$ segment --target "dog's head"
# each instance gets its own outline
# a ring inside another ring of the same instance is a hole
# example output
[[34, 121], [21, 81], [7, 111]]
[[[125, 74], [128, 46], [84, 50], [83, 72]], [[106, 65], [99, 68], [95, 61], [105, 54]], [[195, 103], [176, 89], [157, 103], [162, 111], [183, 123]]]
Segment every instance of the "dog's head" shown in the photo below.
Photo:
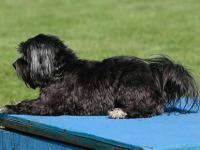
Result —
[[77, 58], [76, 57], [72, 51], [64, 45], [62, 41], [60, 40], [55, 36], [49, 35], [40, 34], [36, 36], [27, 40], [28, 41], [22, 42], [19, 46], [18, 50], [22, 55], [22, 57], [16, 60], [17, 61], [13, 63], [14, 68], [15, 68], [18, 75], [24, 82], [32, 88], [41, 87], [43, 87], [47, 85], [50, 80], [55, 76], [56, 72], [60, 72], [60, 71], [65, 64], [70, 61], [72, 61]]

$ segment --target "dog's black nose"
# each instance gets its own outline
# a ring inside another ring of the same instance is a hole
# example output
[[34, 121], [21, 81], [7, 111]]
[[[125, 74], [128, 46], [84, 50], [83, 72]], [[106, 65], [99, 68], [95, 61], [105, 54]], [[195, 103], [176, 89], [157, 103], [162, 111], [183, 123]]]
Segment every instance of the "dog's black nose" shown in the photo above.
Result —
[[16, 62], [15, 63], [14, 61], [13, 66], [16, 70]]

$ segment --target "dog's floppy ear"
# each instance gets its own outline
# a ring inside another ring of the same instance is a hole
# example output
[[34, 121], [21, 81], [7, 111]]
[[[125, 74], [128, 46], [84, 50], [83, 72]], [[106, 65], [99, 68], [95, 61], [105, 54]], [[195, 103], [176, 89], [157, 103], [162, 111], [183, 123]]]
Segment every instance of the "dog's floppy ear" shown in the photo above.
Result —
[[47, 45], [41, 44], [42, 45], [37, 45], [37, 47], [32, 47], [30, 53], [30, 60], [31, 58], [30, 65], [30, 74], [32, 79], [34, 79], [37, 84], [44, 83], [48, 81], [54, 71], [54, 65], [55, 53], [53, 49]]

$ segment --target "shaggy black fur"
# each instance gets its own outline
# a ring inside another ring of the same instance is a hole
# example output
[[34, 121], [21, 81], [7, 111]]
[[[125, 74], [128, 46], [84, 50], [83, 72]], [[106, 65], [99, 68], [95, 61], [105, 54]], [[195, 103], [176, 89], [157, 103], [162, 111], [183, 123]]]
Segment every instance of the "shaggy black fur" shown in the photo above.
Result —
[[15, 68], [18, 75], [26, 84], [32, 88], [40, 88], [40, 94], [38, 99], [29, 101], [25, 100], [15, 105], [6, 105], [7, 113], [41, 115], [61, 115], [65, 114], [70, 115], [106, 115], [108, 111], [116, 108], [120, 108], [127, 113], [129, 118], [136, 117], [149, 117], [155, 115], [161, 114], [167, 106], [173, 107], [179, 103], [181, 97], [186, 97], [186, 102], [185, 106], [190, 106], [189, 110], [193, 108], [197, 105], [198, 90], [195, 81], [189, 72], [182, 66], [174, 63], [169, 59], [165, 57], [160, 57], [152, 59], [142, 59], [134, 57], [128, 57], [122, 56], [109, 58], [102, 61], [91, 61], [78, 59], [71, 49], [66, 46], [55, 36], [40, 34], [29, 39], [25, 42], [21, 43], [18, 50], [23, 55], [13, 65]]

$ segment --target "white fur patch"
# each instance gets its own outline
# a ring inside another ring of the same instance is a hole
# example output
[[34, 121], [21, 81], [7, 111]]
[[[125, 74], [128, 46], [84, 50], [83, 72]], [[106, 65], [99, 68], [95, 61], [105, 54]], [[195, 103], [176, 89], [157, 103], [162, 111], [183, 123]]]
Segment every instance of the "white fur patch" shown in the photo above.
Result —
[[5, 107], [1, 107], [0, 109], [0, 113], [5, 113], [7, 110], [7, 108]]
[[123, 110], [119, 108], [115, 108], [114, 110], [108, 112], [110, 118], [115, 119], [122, 119], [126, 118], [127, 114], [127, 113], [123, 111]]

